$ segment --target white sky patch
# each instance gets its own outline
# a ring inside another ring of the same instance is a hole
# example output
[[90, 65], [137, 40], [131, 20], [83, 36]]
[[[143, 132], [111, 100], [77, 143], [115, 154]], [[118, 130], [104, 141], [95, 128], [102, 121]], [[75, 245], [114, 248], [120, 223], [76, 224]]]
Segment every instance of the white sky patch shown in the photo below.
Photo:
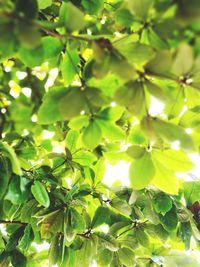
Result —
[[5, 72], [9, 72], [13, 69], [9, 66], [7, 66], [4, 68]]
[[16, 75], [19, 80], [23, 80], [27, 75], [27, 73], [25, 72], [20, 71], [16, 71]]
[[72, 85], [77, 86], [81, 86], [81, 82], [78, 80], [74, 80], [72, 84]]
[[47, 131], [49, 130], [43, 130], [43, 138], [46, 139], [51, 139], [55, 134], [55, 132]]
[[88, 35], [92, 35], [92, 31], [89, 29], [87, 29], [87, 33]]
[[27, 97], [30, 98], [31, 96], [32, 90], [31, 89], [27, 87], [24, 87], [21, 89], [23, 94]]
[[32, 123], [33, 122], [37, 122], [37, 118], [38, 119], [36, 114], [33, 114], [31, 118]]
[[4, 108], [2, 108], [1, 111], [2, 114], [5, 114], [6, 113], [6, 109]]
[[109, 226], [106, 224], [102, 225], [98, 228], [103, 232], [106, 233], [108, 233], [109, 229]]
[[118, 180], [120, 180], [123, 186], [130, 186], [129, 175], [129, 169], [130, 163], [125, 162], [127, 161], [122, 161], [122, 160], [118, 162], [116, 163], [118, 164], [114, 165], [114, 166], [108, 163], [106, 163], [106, 171], [103, 179], [103, 183], [108, 184], [106, 185], [110, 186], [115, 182]]
[[97, 267], [97, 265], [96, 261], [93, 261], [90, 265], [90, 267]]
[[119, 37], [123, 35], [119, 32], [114, 32], [114, 35], [117, 37]]
[[193, 129], [189, 128], [185, 129], [185, 132], [189, 135], [191, 135], [193, 133]]
[[178, 140], [175, 141], [171, 143], [171, 148], [174, 150], [179, 150], [180, 148], [180, 141]]
[[61, 143], [54, 141], [52, 143], [53, 148], [53, 152], [58, 153], [65, 153], [65, 148], [64, 143]]
[[68, 177], [64, 178], [64, 179], [69, 189], [70, 188], [71, 190], [72, 186], [72, 181], [71, 177]]
[[106, 23], [106, 17], [104, 15], [100, 22], [102, 25]]
[[53, 86], [54, 83], [59, 71], [58, 68], [54, 68], [49, 71], [49, 76], [46, 82], [44, 88], [45, 86], [46, 91], [48, 91], [49, 87]]
[[114, 102], [111, 102], [110, 106], [113, 107], [115, 107], [117, 105], [116, 102], [112, 101]]
[[190, 158], [194, 164], [194, 168], [190, 171], [187, 173], [177, 173], [177, 176], [183, 179], [185, 180], [183, 181], [194, 181], [198, 179], [200, 179], [200, 156], [196, 153], [194, 153], [189, 155]]
[[45, 241], [41, 244], [38, 244], [35, 242], [32, 243], [33, 248], [34, 247], [39, 251], [47, 249], [49, 249], [50, 245], [50, 244]]
[[122, 151], [126, 151], [128, 148], [129, 147], [133, 145], [130, 143], [127, 144], [126, 142], [122, 142], [120, 145]]
[[192, 161], [193, 161], [195, 166], [191, 171], [192, 174], [198, 178], [200, 178], [200, 157], [198, 153], [192, 153], [194, 154], [190, 154], [190, 157]]
[[24, 129], [22, 135], [25, 136], [29, 135], [29, 131], [26, 129]]
[[6, 232], [3, 224], [0, 224], [0, 233], [2, 233], [2, 235], [7, 236], [7, 232]]
[[181, 118], [186, 111], [188, 110], [187, 106], [183, 106], [183, 108], [178, 117]]
[[162, 113], [163, 113], [164, 106], [163, 102], [162, 102], [156, 98], [152, 96], [151, 97], [151, 103], [149, 111], [149, 114], [152, 116], [156, 116], [161, 114]]

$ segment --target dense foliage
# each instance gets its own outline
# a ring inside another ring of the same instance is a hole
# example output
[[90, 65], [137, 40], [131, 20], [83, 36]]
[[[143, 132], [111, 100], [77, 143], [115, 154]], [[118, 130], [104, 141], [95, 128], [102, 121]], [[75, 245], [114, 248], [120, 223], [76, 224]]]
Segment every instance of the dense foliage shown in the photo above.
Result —
[[[177, 266], [194, 267], [200, 264], [190, 250], [198, 251], [200, 244], [200, 183], [199, 179], [186, 181], [182, 178], [194, 167], [189, 155], [200, 151], [200, 9], [199, 0], [62, 0], [0, 0], [0, 186], [0, 266], [29, 267], [50, 266], [57, 265], [63, 267], [89, 267], [94, 260], [98, 266], [106, 267], [157, 266]], [[123, 177], [111, 186], [102, 182], [107, 164], [115, 164], [122, 160], [130, 163], [129, 174], [131, 186], [122, 186]], [[49, 249], [37, 250], [35, 244], [43, 244], [44, 240], [51, 245]], [[159, 110], [155, 110], [156, 103], [163, 107]]]

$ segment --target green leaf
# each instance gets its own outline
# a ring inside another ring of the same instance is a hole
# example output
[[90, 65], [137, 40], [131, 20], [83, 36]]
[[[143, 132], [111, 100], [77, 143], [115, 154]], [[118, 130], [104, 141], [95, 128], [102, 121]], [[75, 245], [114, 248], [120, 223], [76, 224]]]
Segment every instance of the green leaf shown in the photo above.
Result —
[[166, 40], [163, 39], [158, 35], [156, 33], [153, 29], [148, 29], [147, 31], [148, 41], [149, 39], [149, 44], [153, 47], [157, 49], [164, 50], [169, 48], [169, 46], [166, 41]]
[[11, 163], [13, 172], [18, 175], [21, 175], [22, 173], [20, 166], [20, 164], [16, 154], [13, 148], [6, 143], [2, 142], [0, 142], [0, 151], [5, 155], [3, 156], [8, 157]]
[[76, 117], [71, 119], [68, 124], [69, 127], [74, 130], [79, 130], [83, 128], [83, 127], [88, 125], [89, 121], [89, 117], [85, 115], [81, 115]]
[[57, 56], [59, 56], [62, 50], [62, 44], [60, 40], [52, 37], [51, 36], [47, 36], [42, 38], [42, 43], [44, 50], [44, 58], [45, 60], [49, 60], [56, 57]]
[[135, 71], [135, 69], [132, 64], [129, 63], [126, 59], [121, 57], [121, 55], [113, 54], [110, 57], [110, 70], [115, 74], [121, 78], [125, 80], [130, 80], [134, 78], [136, 74]]
[[164, 166], [169, 169], [175, 172], [185, 172], [189, 171], [194, 167], [194, 163], [191, 160], [187, 154], [179, 150], [176, 150], [166, 149], [162, 151], [155, 149], [152, 152], [152, 156], [153, 160], [154, 158]]
[[190, 220], [190, 223], [193, 235], [199, 242], [200, 240], [200, 232], [195, 223], [192, 217]]
[[24, 16], [28, 18], [28, 19], [32, 19], [36, 17], [37, 15], [38, 9], [38, 5], [37, 0], [26, 0], [28, 1], [21, 0], [17, 0], [16, 3], [16, 11], [18, 12], [22, 12]]
[[96, 123], [98, 124], [102, 131], [102, 134], [104, 138], [108, 138], [109, 140], [116, 141], [123, 140], [123, 139], [125, 135], [123, 131], [120, 127], [116, 125], [112, 122], [100, 119], [96, 119]]
[[59, 18], [61, 23], [65, 26], [67, 30], [74, 31], [78, 31], [85, 27], [85, 24], [84, 15], [81, 10], [74, 5], [70, 2], [65, 3], [64, 1], [60, 9], [60, 14]]
[[185, 132], [184, 128], [181, 127], [177, 125], [171, 123], [165, 122], [159, 119], [154, 119], [152, 122], [154, 128], [158, 136], [160, 136], [166, 142], [171, 143], [175, 141], [179, 141], [182, 148], [186, 151], [193, 151], [194, 149], [194, 145], [192, 140], [190, 136]]
[[21, 216], [20, 218], [22, 222], [29, 223], [31, 221], [31, 217], [37, 212], [39, 208], [38, 207], [38, 202], [34, 199], [32, 199], [28, 201], [24, 203], [24, 204], [21, 210]]
[[142, 113], [143, 112], [144, 114], [144, 106], [145, 108], [144, 101], [145, 97], [144, 92], [143, 83], [139, 82], [141, 81], [136, 81], [132, 82], [132, 81], [127, 83], [118, 89], [115, 94], [115, 99], [117, 103], [124, 106], [134, 115], [138, 115]]
[[10, 237], [6, 245], [5, 251], [9, 252], [14, 250], [18, 244], [18, 243], [20, 239], [23, 235], [24, 231], [24, 226], [20, 226], [22, 227], [16, 228], [18, 229], [14, 231]]
[[102, 0], [92, 0], [89, 2], [86, 0], [82, 0], [81, 3], [83, 7], [87, 10], [89, 14], [95, 14], [103, 9], [104, 1]]
[[76, 74], [79, 73], [78, 62], [79, 64], [80, 58], [79, 60], [79, 55], [77, 50], [66, 50], [66, 52], [64, 56], [63, 55], [63, 60], [61, 65], [61, 69], [63, 78], [66, 85], [69, 85], [74, 81], [75, 77]]
[[200, 199], [200, 182], [198, 181], [187, 181], [189, 182], [184, 182], [183, 186], [184, 196], [186, 200], [189, 205], [194, 203]]
[[40, 32], [36, 28], [31, 25], [28, 24], [24, 22], [20, 22], [18, 25], [18, 33], [19, 39], [23, 46], [28, 49], [33, 49], [37, 47], [41, 44], [41, 37]]
[[99, 238], [105, 245], [105, 247], [111, 251], [115, 251], [114, 252], [118, 250], [119, 248], [119, 247], [118, 243], [114, 237], [108, 234], [107, 234], [100, 232], [95, 232], [95, 235], [99, 237]]
[[38, 113], [38, 123], [41, 124], [48, 124], [53, 123], [57, 121], [62, 120], [62, 116], [60, 112], [59, 105], [59, 101], [65, 96], [67, 92], [66, 88], [62, 87], [54, 87], [44, 96], [42, 105], [40, 107]]
[[1, 23], [0, 34], [1, 38], [0, 47], [0, 57], [1, 61], [7, 59], [12, 56], [16, 52], [17, 48], [17, 43], [15, 38], [14, 29], [15, 31], [14, 24], [11, 22], [4, 22], [6, 23]]
[[154, 162], [155, 170], [156, 170], [154, 178], [152, 181], [152, 184], [156, 185], [159, 189], [169, 194], [176, 195], [178, 194], [179, 188], [179, 181], [175, 174], [161, 162], [154, 159], [153, 164]]
[[[85, 91], [84, 92], [85, 96], [87, 100], [87, 104], [88, 102], [97, 107], [101, 107], [107, 104], [110, 104], [111, 99], [102, 92], [103, 91], [99, 89], [94, 87], [87, 87]], [[89, 103], [88, 106], [90, 105]]]
[[126, 151], [129, 156], [135, 159], [139, 159], [140, 158], [145, 154], [146, 150], [144, 147], [138, 145], [135, 145], [128, 147], [127, 151]]
[[40, 231], [42, 239], [43, 238], [47, 238], [51, 237], [51, 233], [56, 234], [54, 233], [58, 233], [62, 231], [63, 231], [63, 227], [64, 215], [62, 210], [57, 209], [57, 210], [54, 211], [40, 216], [38, 217], [41, 218]]
[[170, 52], [165, 50], [164, 52], [164, 50], [162, 51], [157, 52], [155, 56], [146, 64], [145, 68], [147, 73], [148, 73], [158, 76], [156, 75], [163, 77], [173, 77], [170, 72], [171, 68], [172, 61], [172, 57]]
[[99, 159], [93, 168], [95, 173], [95, 181], [97, 184], [99, 180], [100, 182], [103, 178], [105, 174], [106, 169], [105, 166], [105, 162], [104, 158], [100, 158], [102, 159]]
[[18, 57], [22, 62], [25, 66], [32, 68], [38, 66], [39, 66], [43, 63], [44, 59], [45, 51], [43, 46], [42, 45], [33, 49], [29, 49], [21, 46], [18, 52]]
[[158, 213], [162, 213], [162, 215], [164, 215], [172, 208], [173, 202], [172, 204], [172, 199], [168, 196], [163, 194], [159, 194], [154, 198], [153, 205], [153, 206], [156, 212]]
[[14, 176], [11, 181], [9, 185], [8, 191], [5, 197], [5, 199], [6, 199], [10, 200], [13, 204], [18, 205], [16, 204], [21, 204], [28, 199], [29, 193], [29, 187], [28, 189], [29, 180], [28, 180], [25, 178], [17, 176]]
[[128, 36], [128, 37], [118, 41], [114, 45], [114, 46], [130, 63], [134, 62], [136, 64], [143, 64], [149, 61], [155, 54], [155, 53], [151, 46], [145, 45], [147, 44], [142, 44], [138, 42], [136, 44], [132, 36]]
[[101, 249], [99, 252], [98, 250], [97, 261], [100, 266], [107, 266], [112, 260], [113, 255], [112, 251], [111, 251], [107, 249]]
[[124, 247], [120, 249], [119, 249], [118, 253], [120, 262], [124, 265], [128, 267], [130, 267], [134, 266], [135, 262], [134, 252], [131, 249]]
[[54, 266], [57, 262], [58, 264], [59, 259], [61, 255], [61, 248], [60, 239], [59, 235], [57, 235], [52, 239], [49, 251], [49, 264], [50, 266]]
[[4, 196], [7, 190], [9, 181], [10, 180], [10, 176], [6, 167], [8, 166], [5, 166], [5, 161], [1, 160], [0, 161], [0, 171], [1, 169], [0, 174], [0, 198], [1, 200]]
[[65, 144], [68, 149], [69, 149], [71, 153], [74, 153], [76, 150], [77, 141], [79, 136], [79, 133], [77, 131], [73, 130], [69, 130], [65, 138]]
[[124, 201], [117, 198], [113, 198], [115, 199], [112, 199], [110, 205], [117, 210], [124, 214], [129, 216], [132, 212], [132, 210], [128, 203]]
[[170, 232], [171, 231], [175, 230], [177, 226], [178, 222], [178, 220], [175, 208], [174, 206], [170, 211], [167, 212], [164, 216], [160, 214], [159, 217], [162, 224], [165, 229]]
[[48, 194], [45, 187], [44, 186], [41, 182], [37, 181], [36, 182], [35, 180], [34, 185], [31, 186], [31, 191], [34, 197], [38, 202], [38, 203], [47, 208], [49, 207], [50, 203], [49, 195]]
[[180, 234], [183, 240], [185, 245], [185, 249], [189, 249], [190, 248], [190, 244], [192, 233], [191, 227], [189, 222], [183, 222], [182, 224], [181, 222], [180, 230]]
[[84, 151], [80, 150], [73, 154], [73, 161], [77, 162], [78, 163], [83, 166], [91, 166], [91, 165], [96, 159], [95, 155], [88, 151]]
[[50, 6], [52, 5], [52, 0], [37, 0], [38, 2], [38, 8], [41, 9], [45, 9]]
[[79, 90], [81, 89], [77, 87], [71, 87], [66, 93], [59, 102], [59, 110], [62, 116], [65, 120], [69, 120], [74, 117], [78, 116], [85, 108], [86, 103], [85, 102], [85, 97], [83, 91]]
[[102, 135], [101, 130], [101, 129], [98, 124], [97, 124], [95, 120], [90, 120], [89, 124], [83, 131], [82, 139], [84, 144], [90, 149], [93, 149], [98, 146], [101, 140]]
[[95, 212], [94, 216], [91, 223], [91, 227], [94, 228], [95, 228], [103, 224], [107, 224], [110, 217], [110, 213], [108, 208], [104, 207], [98, 207]]
[[27, 259], [24, 254], [23, 254], [19, 251], [18, 250], [14, 250], [13, 252], [12, 250], [11, 257], [11, 262], [13, 267], [26, 267], [27, 261]]
[[145, 86], [148, 92], [153, 96], [162, 101], [166, 98], [166, 97], [163, 90], [162, 91], [161, 87], [147, 80], [146, 82], [145, 80]]
[[22, 250], [23, 251], [27, 251], [29, 248], [34, 238], [33, 229], [32, 231], [31, 225], [27, 225], [25, 229], [24, 228], [24, 233], [18, 244], [18, 248]]
[[155, 174], [155, 168], [151, 158], [151, 154], [147, 152], [142, 156], [142, 157], [134, 161], [131, 165], [129, 170], [129, 174], [131, 182], [132, 188], [137, 190], [145, 188], [152, 180]]
[[175, 59], [173, 63], [173, 69], [176, 74], [180, 76], [182, 75], [185, 76], [189, 72], [192, 67], [193, 63], [193, 51], [192, 47], [186, 44], [182, 43], [183, 44], [180, 44], [177, 50], [177, 53]]
[[133, 236], [133, 234], [131, 235], [127, 235], [124, 237], [122, 236], [121, 240], [119, 240], [120, 242], [123, 246], [124, 247], [131, 249], [134, 251], [139, 245], [138, 241], [135, 236], [135, 233]]
[[124, 109], [122, 106], [116, 106], [114, 107], [110, 107], [106, 108], [99, 112], [97, 116], [105, 120], [118, 121], [121, 117], [123, 115]]
[[114, 256], [110, 265], [110, 267], [116, 267], [114, 266], [122, 267], [124, 266], [120, 263], [119, 258], [120, 257], [118, 257], [114, 255]]
[[140, 228], [135, 230], [135, 235], [138, 241], [141, 245], [145, 247], [149, 247], [150, 244], [149, 237], [144, 230], [145, 229]]
[[141, 19], [145, 21], [146, 17], [147, 18], [149, 11], [152, 6], [154, 2], [154, 0], [133, 0], [135, 1], [128, 0], [127, 3], [128, 5], [128, 9], [129, 7], [131, 11]]
[[82, 215], [75, 209], [74, 208], [70, 208], [69, 212], [70, 224], [73, 229], [77, 231], [83, 232], [85, 230], [86, 226], [85, 222]]
[[116, 24], [121, 26], [124, 27], [129, 27], [133, 24], [134, 20], [134, 17], [128, 9], [123, 8], [116, 10]]

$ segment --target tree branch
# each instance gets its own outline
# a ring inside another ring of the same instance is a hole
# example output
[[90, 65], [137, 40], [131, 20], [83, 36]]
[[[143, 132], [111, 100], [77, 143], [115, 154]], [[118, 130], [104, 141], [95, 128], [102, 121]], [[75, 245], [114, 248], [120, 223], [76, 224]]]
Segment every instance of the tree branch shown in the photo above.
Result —
[[6, 224], [4, 225], [14, 224], [18, 224], [26, 226], [27, 224], [28, 223], [24, 223], [20, 221], [12, 221], [0, 220], [0, 224]]
[[118, 235], [116, 238], [118, 238], [124, 234], [138, 227], [142, 226], [142, 225], [147, 223], [148, 221], [147, 219], [146, 221], [139, 223], [141, 222], [136, 223], [138, 222], [134, 222], [133, 226], [131, 228], [127, 229]]
[[13, 20], [23, 21], [35, 27], [51, 36], [62, 39], [63, 38], [75, 40], [85, 41], [87, 42], [91, 42], [92, 40], [90, 39], [85, 37], [66, 34], [61, 34], [54, 30], [50, 30], [42, 26], [38, 23], [34, 21], [31, 21], [25, 18], [18, 16], [14, 14], [5, 12], [1, 12], [0, 15], [0, 17], [4, 17], [9, 18]]

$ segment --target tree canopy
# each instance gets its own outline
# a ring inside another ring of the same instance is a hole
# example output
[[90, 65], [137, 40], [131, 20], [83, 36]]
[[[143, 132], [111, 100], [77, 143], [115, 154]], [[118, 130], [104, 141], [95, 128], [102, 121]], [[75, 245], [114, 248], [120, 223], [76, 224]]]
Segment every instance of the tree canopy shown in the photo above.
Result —
[[[195, 166], [190, 156], [199, 153], [200, 141], [200, 9], [199, 0], [63, 0], [1, 0], [0, 5], [0, 267], [29, 267], [49, 266], [70, 267], [89, 267], [92, 263], [99, 267], [131, 267], [172, 266], [199, 267], [197, 255], [200, 246], [200, 181], [198, 177], [185, 180], [184, 177], [192, 177], [192, 170]], [[108, 162], [114, 165], [122, 160], [129, 164], [129, 175], [130, 185], [124, 186], [122, 177], [110, 186], [103, 180]], [[49, 249], [38, 249], [36, 245], [44, 244], [49, 245]]]

